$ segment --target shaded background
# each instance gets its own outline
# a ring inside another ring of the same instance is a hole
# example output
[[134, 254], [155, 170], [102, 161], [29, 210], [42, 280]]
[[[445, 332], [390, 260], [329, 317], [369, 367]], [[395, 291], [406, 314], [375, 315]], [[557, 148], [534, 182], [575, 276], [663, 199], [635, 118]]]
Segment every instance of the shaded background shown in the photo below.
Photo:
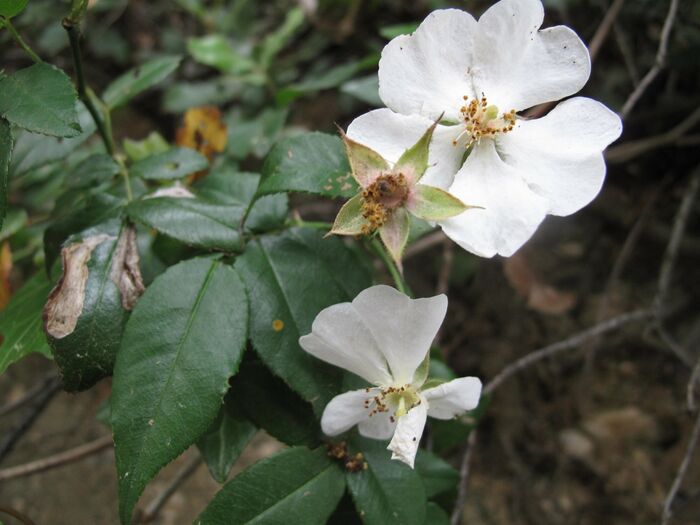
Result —
[[[450, 305], [438, 346], [457, 373], [490, 379], [513, 360], [621, 313], [649, 307], [657, 293], [660, 271], [679, 206], [700, 163], [700, 0], [683, 0], [669, 40], [666, 65], [625, 120], [624, 136], [608, 150], [608, 179], [598, 199], [571, 218], [547, 218], [534, 237], [512, 259], [480, 259], [445, 242], [440, 233], [428, 232], [409, 249], [405, 263], [407, 279], [418, 296], [449, 291]], [[480, 428], [472, 465], [464, 523], [475, 524], [621, 524], [658, 522], [664, 499], [684, 455], [695, 417], [687, 408], [686, 393], [690, 370], [700, 357], [700, 240], [697, 204], [693, 201], [664, 306], [664, 333], [650, 322], [632, 324], [523, 371], [497, 390]], [[102, 88], [123, 71], [157, 55], [179, 53], [187, 56], [177, 75], [114, 114], [116, 139], [142, 139], [155, 130], [171, 141], [187, 107], [214, 104], [222, 109], [228, 129], [228, 144], [222, 160], [255, 172], [275, 139], [304, 130], [334, 131], [334, 121], [344, 127], [356, 116], [381, 104], [375, 91], [378, 54], [391, 36], [411, 31], [432, 9], [455, 5], [480, 15], [492, 2], [313, 0], [256, 2], [252, 0], [101, 0], [92, 2], [85, 29], [86, 76], [93, 87]], [[24, 511], [39, 524], [117, 524], [116, 477], [112, 452], [107, 449], [82, 461], [30, 477], [0, 483], [0, 502]], [[654, 63], [668, 2], [656, 0], [612, 1], [620, 10], [595, 59], [591, 79], [582, 92], [618, 111]], [[50, 169], [30, 171], [12, 182], [11, 205], [28, 210], [28, 220], [15, 211], [16, 232], [9, 218], [0, 238], [11, 250], [10, 289], [16, 289], [42, 265], [41, 234], [55, 204], [52, 197], [65, 181], [66, 165], [59, 162]], [[109, 393], [109, 380], [78, 396], [58, 394], [1, 467], [16, 465], [79, 445], [107, 433], [95, 417]], [[70, 50], [60, 22], [68, 3], [51, 0], [33, 0], [14, 23], [41, 56], [71, 73]], [[548, 0], [544, 27], [562, 23], [571, 26], [589, 44], [611, 7], [607, 0]], [[219, 488], [202, 465], [167, 504], [157, 523], [190, 523]], [[54, 370], [51, 362], [34, 355], [11, 368], [0, 378], [2, 403], [16, 400]], [[695, 456], [676, 502], [674, 523], [700, 523], [700, 460]], [[285, 35], [280, 51], [265, 67], [248, 67], [296, 6], [304, 10], [304, 20]], [[292, 201], [294, 212], [309, 220], [332, 220], [341, 203], [296, 196]], [[29, 65], [24, 54], [0, 31], [0, 63], [9, 71]], [[248, 447], [233, 472], [281, 447], [262, 433]], [[183, 457], [159, 475], [141, 501], [145, 506], [190, 458]], [[433, 439], [429, 430], [426, 442], [458, 465], [463, 442]], [[1, 415], [0, 428], [9, 430], [22, 414]]]

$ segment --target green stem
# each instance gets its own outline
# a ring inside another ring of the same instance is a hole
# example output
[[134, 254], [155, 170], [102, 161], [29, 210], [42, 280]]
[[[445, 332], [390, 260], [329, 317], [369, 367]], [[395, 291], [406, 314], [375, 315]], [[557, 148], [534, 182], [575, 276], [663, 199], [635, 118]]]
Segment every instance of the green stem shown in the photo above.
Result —
[[35, 63], [43, 63], [42, 59], [34, 52], [28, 44], [24, 41], [11, 22], [9, 18], [0, 17], [0, 20], [2, 23], [8, 30], [13, 38], [17, 43], [31, 58]]
[[127, 169], [123, 160], [120, 155], [114, 157], [119, 166], [121, 174], [124, 180], [126, 194], [128, 203], [133, 200], [133, 195], [131, 186], [130, 181], [130, 177]]
[[111, 133], [105, 124], [105, 120], [100, 114], [93, 102], [86, 85], [83, 69], [82, 55], [80, 45], [80, 34], [79, 29], [70, 19], [66, 18], [63, 22], [63, 26], [68, 35], [71, 47], [75, 71], [78, 87], [78, 95], [83, 102], [90, 113], [95, 123], [107, 151], [110, 155], [114, 156], [115, 150], [113, 139]]
[[411, 297], [412, 293], [408, 285], [398, 269], [395, 263], [382, 244], [376, 237], [371, 240], [371, 245], [377, 254], [382, 260], [387, 268], [398, 290]]

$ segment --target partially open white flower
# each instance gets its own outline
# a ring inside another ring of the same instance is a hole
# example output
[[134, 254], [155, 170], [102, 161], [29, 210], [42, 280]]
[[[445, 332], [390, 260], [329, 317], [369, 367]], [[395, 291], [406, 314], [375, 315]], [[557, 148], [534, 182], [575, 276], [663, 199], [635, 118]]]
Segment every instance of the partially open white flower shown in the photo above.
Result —
[[501, 0], [485, 12], [478, 21], [466, 12], [453, 9], [433, 11], [413, 34], [396, 37], [384, 48], [379, 66], [380, 96], [389, 109], [379, 109], [358, 117], [348, 128], [347, 136], [373, 149], [390, 161], [396, 161], [403, 151], [420, 137], [427, 125], [444, 113], [443, 121], [434, 132], [429, 159], [431, 164], [421, 183], [443, 188], [468, 204], [483, 207], [440, 222], [445, 233], [464, 248], [481, 256], [512, 255], [533, 233], [547, 214], [566, 216], [580, 209], [597, 196], [606, 174], [602, 150], [619, 137], [622, 127], [619, 117], [599, 102], [581, 96], [564, 101], [541, 119], [523, 120], [516, 112], [574, 94], [582, 88], [591, 73], [588, 49], [573, 31], [563, 25], [540, 30], [544, 15], [541, 0]]
[[321, 422], [323, 432], [331, 436], [338, 435], [357, 425], [361, 435], [376, 439], [391, 439], [388, 449], [392, 451], [392, 459], [398, 459], [412, 467], [425, 424], [427, 415], [440, 419], [450, 419], [478, 406], [481, 389], [481, 381], [473, 377], [460, 378], [431, 387], [431, 382], [426, 383], [429, 348], [446, 314], [447, 300], [445, 294], [430, 298], [412, 299], [389, 286], [379, 285], [364, 290], [350, 303], [336, 304], [321, 311], [313, 322], [311, 333], [300, 338], [300, 344], [304, 350], [320, 359], [353, 372], [375, 386], [338, 395], [325, 408]]

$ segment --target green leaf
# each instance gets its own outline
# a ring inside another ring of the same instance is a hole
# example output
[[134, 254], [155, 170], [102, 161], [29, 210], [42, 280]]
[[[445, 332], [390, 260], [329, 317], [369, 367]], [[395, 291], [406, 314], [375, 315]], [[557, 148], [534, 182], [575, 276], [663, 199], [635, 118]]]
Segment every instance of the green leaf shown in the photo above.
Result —
[[7, 212], [8, 198], [8, 189], [9, 183], [8, 179], [9, 171], [9, 167], [12, 155], [13, 143], [13, 137], [10, 125], [6, 120], [0, 118], [0, 229], [2, 229], [3, 223]]
[[275, 438], [288, 445], [306, 445], [313, 448], [319, 444], [320, 428], [310, 404], [305, 401], [279, 378], [273, 375], [259, 360], [252, 358], [248, 353], [241, 366], [240, 372], [233, 380], [226, 401], [228, 407], [240, 408], [251, 421]]
[[79, 163], [72, 172], [67, 180], [67, 186], [71, 188], [82, 188], [95, 185], [109, 180], [120, 172], [120, 168], [110, 155], [100, 153], [91, 155]]
[[419, 475], [413, 470], [402, 462], [390, 459], [391, 455], [386, 449], [386, 442], [353, 436], [350, 446], [350, 453], [362, 452], [368, 465], [367, 469], [356, 473], [346, 472], [346, 481], [357, 510], [366, 525], [425, 525], [426, 505], [425, 489]]
[[221, 250], [234, 253], [241, 249], [239, 227], [243, 212], [243, 208], [212, 203], [196, 198], [157, 197], [144, 199], [130, 203], [126, 209], [128, 216], [135, 221], [155, 229], [164, 234], [188, 245], [200, 248]]
[[12, 177], [17, 177], [33, 169], [64, 158], [93, 135], [96, 128], [95, 124], [83, 102], [79, 101], [75, 104], [75, 108], [80, 126], [83, 131], [80, 135], [69, 139], [57, 138], [21, 130], [17, 135], [10, 172]]
[[260, 49], [259, 60], [262, 69], [268, 69], [272, 61], [281, 50], [289, 43], [296, 32], [304, 22], [304, 14], [301, 8], [295, 7], [287, 12], [287, 15], [284, 21], [277, 30], [269, 34], [263, 42]]
[[466, 205], [460, 200], [449, 193], [439, 188], [418, 184], [415, 188], [414, 197], [407, 206], [410, 212], [421, 219], [429, 221], [440, 221], [457, 215], [473, 207]]
[[137, 263], [132, 259], [138, 256], [134, 230], [126, 227], [115, 219], [109, 223], [101, 225], [71, 239], [62, 250], [63, 276], [49, 297], [44, 312], [44, 328], [56, 362], [61, 372], [65, 391], [72, 392], [88, 389], [101, 379], [111, 374], [129, 312], [144, 289]]
[[401, 35], [413, 33], [417, 28], [421, 22], [410, 22], [408, 23], [399, 24], [387, 26], [382, 27], [379, 31], [380, 35], [389, 40]]
[[0, 16], [7, 18], [11, 18], [15, 16], [24, 10], [29, 0], [0, 0]]
[[[255, 173], [240, 172], [227, 165], [221, 165], [216, 167], [205, 177], [198, 181], [194, 188], [200, 197], [214, 203], [236, 206], [246, 209], [249, 205], [254, 196], [261, 176]], [[281, 228], [287, 218], [288, 210], [288, 196], [284, 194], [275, 194], [262, 197], [254, 203], [246, 221], [246, 229], [256, 232], [262, 232]]]
[[324, 525], [345, 492], [345, 484], [342, 471], [327, 455], [324, 447], [313, 451], [300, 447], [285, 450], [274, 456], [258, 462], [226, 484], [196, 521], [195, 525], [285, 524]]
[[433, 502], [428, 502], [426, 510], [426, 518], [424, 524], [427, 525], [450, 525], [450, 520], [448, 514], [440, 506]]
[[128, 138], [124, 140], [123, 145], [125, 152], [131, 161], [137, 162], [145, 159], [153, 155], [166, 152], [170, 149], [170, 145], [158, 132], [152, 131], [146, 138], [139, 141], [130, 140]]
[[168, 151], [151, 156], [134, 163], [130, 169], [130, 174], [136, 176], [149, 180], [163, 180], [178, 179], [208, 168], [209, 164], [208, 159], [196, 151], [189, 148], [184, 148], [176, 147]]
[[236, 51], [229, 40], [225, 36], [218, 34], [213, 34], [198, 38], [189, 38], [187, 41], [187, 50], [197, 62], [217, 69], [224, 73], [236, 75], [240, 75], [248, 72], [256, 66], [252, 60]]
[[120, 515], [122, 523], [129, 523], [133, 508], [147, 483], [161, 468], [175, 458], [207, 431], [218, 414], [229, 377], [236, 373], [247, 340], [248, 306], [244, 288], [237, 274], [232, 268], [212, 259], [197, 258], [175, 265], [155, 279], [138, 302], [127, 324], [114, 369], [112, 408], [112, 422], [119, 487]]
[[327, 134], [312, 132], [280, 141], [270, 152], [263, 166], [261, 182], [256, 194], [260, 196], [273, 193], [292, 192], [303, 192], [332, 197], [342, 197], [349, 198], [358, 192], [358, 186], [352, 178], [344, 147], [340, 138]]
[[426, 496], [431, 498], [437, 495], [455, 488], [459, 480], [459, 473], [448, 463], [436, 455], [426, 450], [421, 449], [416, 457], [415, 464], [415, 469], [421, 477], [425, 488]]
[[226, 123], [229, 133], [226, 149], [227, 155], [239, 160], [245, 159], [251, 154], [259, 158], [264, 157], [271, 149], [283, 129], [288, 116], [288, 109], [267, 108], [250, 118], [245, 118], [237, 110], [227, 114]]
[[0, 312], [0, 374], [4, 372], [10, 364], [18, 361], [30, 353], [37, 352], [50, 358], [51, 354], [42, 327], [42, 312], [44, 304], [52, 286], [45, 272], [40, 271], [26, 282], [12, 297], [4, 311]]
[[199, 440], [197, 445], [202, 456], [205, 460], [212, 476], [219, 483], [225, 483], [231, 469], [245, 447], [258, 429], [253, 424], [239, 414], [233, 414], [232, 410], [222, 407], [217, 418], [206, 433]]
[[363, 227], [369, 223], [362, 214], [363, 198], [360, 192], [344, 204], [341, 208], [336, 217], [330, 233], [340, 235], [358, 235], [362, 233]]
[[312, 321], [322, 309], [336, 303], [350, 300], [371, 284], [371, 275], [350, 250], [337, 238], [324, 239], [316, 229], [294, 228], [281, 234], [263, 236], [248, 243], [246, 250], [236, 261], [236, 267], [247, 286], [253, 312], [250, 329], [253, 346], [263, 362], [306, 400], [312, 403], [315, 411], [318, 415], [331, 398], [339, 392], [342, 371], [315, 358], [303, 351], [298, 344], [299, 337], [310, 332]]
[[367, 104], [374, 107], [380, 107], [384, 104], [379, 96], [379, 85], [378, 76], [377, 73], [361, 78], [351, 80], [343, 84], [340, 90], [343, 93], [350, 95]]
[[101, 98], [111, 110], [123, 105], [140, 93], [152, 87], [162, 81], [174, 71], [179, 65], [182, 59], [182, 56], [166, 56], [152, 60], [133, 69], [124, 74], [112, 82], [105, 90]]
[[71, 211], [66, 215], [56, 219], [44, 232], [44, 247], [46, 268], [49, 273], [54, 263], [58, 257], [63, 243], [69, 236], [117, 217], [121, 214], [122, 206], [121, 200], [103, 192], [87, 200], [84, 207]]
[[78, 136], [82, 132], [76, 111], [77, 94], [68, 76], [58, 68], [45, 63], [38, 63], [18, 71], [11, 75], [0, 78], [0, 115], [12, 123], [29, 131], [59, 137], [69, 138]]
[[431, 428], [433, 439], [434, 451], [439, 454], [445, 454], [466, 442], [471, 432], [476, 426], [479, 419], [483, 416], [487, 409], [489, 404], [489, 400], [487, 396], [482, 396], [480, 400], [477, 408], [465, 415], [451, 420], [441, 420], [435, 419], [431, 420]]

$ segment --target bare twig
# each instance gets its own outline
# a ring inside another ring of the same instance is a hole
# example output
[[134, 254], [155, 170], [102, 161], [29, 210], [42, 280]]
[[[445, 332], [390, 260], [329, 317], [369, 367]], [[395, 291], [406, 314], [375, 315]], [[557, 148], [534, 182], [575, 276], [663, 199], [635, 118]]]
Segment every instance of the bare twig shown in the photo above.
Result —
[[113, 445], [112, 435], [107, 435], [88, 443], [48, 457], [21, 465], [0, 470], [0, 482], [41, 472], [77, 461], [96, 453]]
[[604, 17], [590, 42], [588, 47], [591, 61], [595, 60], [603, 44], [614, 24], [624, 4], [625, 0], [614, 0], [613, 2], [607, 10]]
[[678, 0], [671, 0], [669, 4], [669, 8], [662, 30], [659, 45], [654, 64], [640, 82], [630, 95], [620, 111], [622, 118], [625, 119], [651, 84], [666, 65], [668, 46], [670, 36], [675, 20], [679, 2]]
[[447, 294], [449, 287], [449, 280], [453, 266], [454, 256], [454, 243], [449, 239], [444, 239], [443, 244], [442, 263], [438, 277], [436, 288], [436, 294]]
[[0, 418], [20, 408], [32, 400], [53, 383], [56, 378], [55, 374], [49, 374], [43, 380], [32, 387], [19, 398], [13, 401], [7, 403], [0, 408]]
[[699, 358], [692, 371], [687, 387], [686, 393], [687, 397], [687, 404], [689, 411], [694, 412], [697, 408], [695, 396], [695, 387], [697, 382], [700, 381], [700, 360]]
[[448, 238], [443, 232], [442, 230], [438, 230], [421, 238], [406, 249], [403, 259], [406, 260], [434, 247], [443, 243]]
[[668, 525], [672, 517], [673, 511], [673, 503], [681, 486], [687, 472], [697, 444], [700, 437], [700, 411], [696, 419], [687, 447], [685, 455], [681, 463], [675, 478], [672, 484], [664, 503], [661, 522], [662, 525]]
[[660, 320], [663, 316], [662, 307], [668, 293], [672, 277], [680, 246], [695, 199], [700, 188], [700, 168], [696, 168], [695, 172], [692, 176], [687, 189], [676, 214], [671, 236], [665, 252], [661, 267], [656, 295], [654, 299], [653, 306], [655, 313]]
[[490, 395], [509, 378], [526, 368], [544, 359], [551, 357], [564, 351], [573, 349], [578, 347], [590, 339], [620, 328], [630, 323], [650, 318], [652, 314], [649, 310], [643, 309], [623, 314], [605, 321], [563, 340], [549, 345], [530, 353], [508, 365], [492, 379], [486, 385], [483, 390], [484, 395]]
[[640, 80], [639, 74], [633, 54], [626, 36], [619, 24], [616, 22], [613, 28], [614, 33], [618, 47], [622, 56], [633, 86], [635, 87], [639, 84]]
[[466, 500], [471, 461], [476, 447], [477, 433], [476, 427], [470, 433], [464, 454], [463, 455], [460, 467], [460, 481], [458, 489], [458, 494], [451, 517], [451, 525], [459, 525], [462, 520], [462, 514]]
[[61, 388], [61, 382], [59, 378], [54, 376], [44, 387], [42, 391], [36, 396], [19, 423], [6, 434], [0, 443], [0, 463], [10, 452], [16, 443], [29, 429], [54, 396]]
[[700, 122], [700, 106], [691, 113], [680, 123], [670, 130], [664, 133], [647, 138], [626, 142], [608, 149], [605, 154], [607, 163], [624, 163], [643, 154], [665, 146], [674, 144], [681, 145], [686, 145], [683, 139], [686, 132]]
[[21, 522], [25, 525], [36, 525], [28, 516], [10, 507], [0, 506], [0, 514], [6, 514], [13, 517]]
[[175, 494], [178, 489], [198, 468], [202, 463], [202, 455], [196, 454], [188, 463], [181, 468], [163, 491], [153, 499], [137, 517], [134, 521], [136, 523], [149, 523], [154, 521], [162, 508], [173, 494]]

